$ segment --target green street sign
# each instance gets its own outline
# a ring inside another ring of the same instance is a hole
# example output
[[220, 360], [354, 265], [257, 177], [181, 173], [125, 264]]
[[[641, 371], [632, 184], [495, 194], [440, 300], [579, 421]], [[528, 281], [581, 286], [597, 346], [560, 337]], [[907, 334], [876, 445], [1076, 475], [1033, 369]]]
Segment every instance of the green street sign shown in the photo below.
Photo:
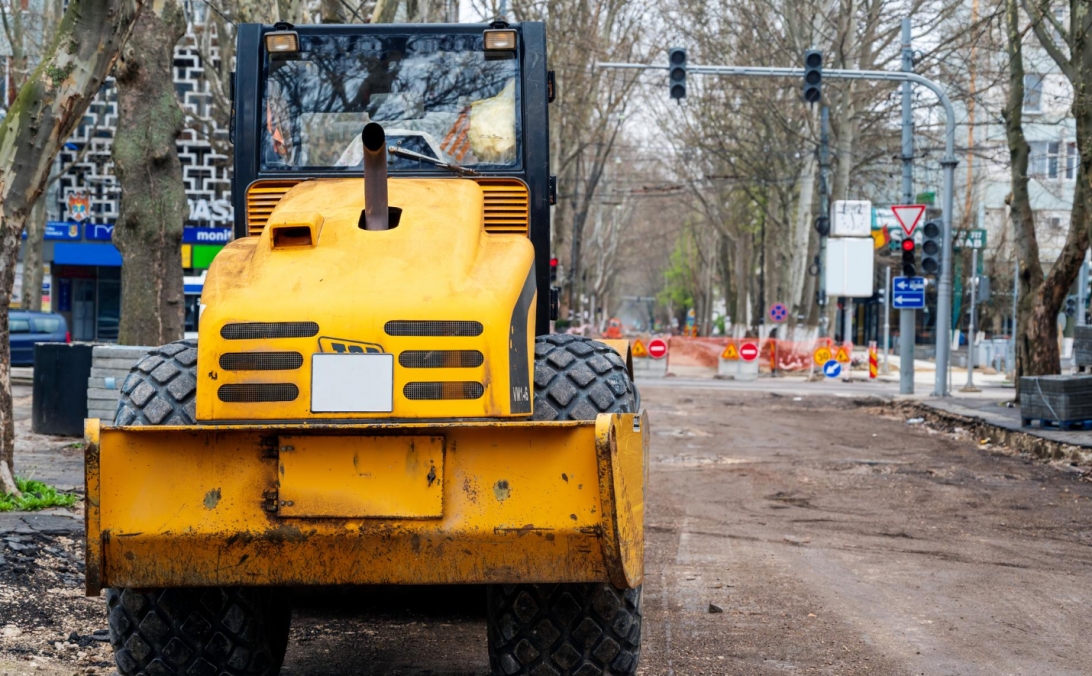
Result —
[[987, 231], [983, 229], [973, 229], [966, 231], [958, 232], [953, 235], [953, 246], [954, 250], [961, 250], [965, 248], [976, 249], [982, 249], [986, 247], [987, 241]]

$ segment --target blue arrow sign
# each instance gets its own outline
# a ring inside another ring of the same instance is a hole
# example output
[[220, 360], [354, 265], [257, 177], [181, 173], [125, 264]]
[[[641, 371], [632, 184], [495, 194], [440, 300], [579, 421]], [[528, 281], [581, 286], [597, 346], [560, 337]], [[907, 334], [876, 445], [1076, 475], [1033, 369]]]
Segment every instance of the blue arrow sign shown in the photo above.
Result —
[[923, 309], [925, 306], [925, 296], [923, 291], [911, 291], [903, 292], [895, 291], [892, 297], [892, 308], [897, 309]]
[[926, 287], [926, 281], [924, 277], [900, 277], [893, 278], [893, 288], [896, 293], [902, 291], [919, 292], [923, 293]]
[[823, 366], [824, 375], [829, 378], [837, 378], [841, 372], [841, 364], [833, 359], [826, 362]]

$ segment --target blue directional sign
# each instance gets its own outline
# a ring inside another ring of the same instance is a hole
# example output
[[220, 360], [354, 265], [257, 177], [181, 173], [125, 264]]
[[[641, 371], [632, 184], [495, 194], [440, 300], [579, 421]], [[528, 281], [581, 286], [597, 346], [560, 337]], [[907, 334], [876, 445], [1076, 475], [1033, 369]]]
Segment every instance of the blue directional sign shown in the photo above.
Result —
[[824, 375], [829, 378], [837, 378], [841, 373], [842, 365], [837, 361], [832, 359], [826, 362], [823, 366]]
[[924, 277], [899, 277], [892, 279], [892, 309], [923, 309], [925, 305], [925, 294], [926, 282]]

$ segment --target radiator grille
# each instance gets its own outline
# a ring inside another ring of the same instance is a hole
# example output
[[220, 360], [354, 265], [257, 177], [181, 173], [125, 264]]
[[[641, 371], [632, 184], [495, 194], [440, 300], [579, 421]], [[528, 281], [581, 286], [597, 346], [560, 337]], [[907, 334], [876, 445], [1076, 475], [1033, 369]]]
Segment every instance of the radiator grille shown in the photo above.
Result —
[[386, 322], [385, 331], [389, 336], [423, 337], [469, 337], [482, 335], [483, 325], [476, 321], [420, 321], [398, 320]]
[[286, 192], [296, 185], [299, 181], [289, 181], [277, 180], [275, 181], [260, 181], [253, 184], [247, 190], [246, 210], [248, 235], [255, 236], [261, 234], [273, 210]]
[[459, 400], [478, 399], [483, 395], [484, 389], [482, 384], [475, 382], [412, 382], [405, 385], [403, 392], [405, 398], [412, 400]]
[[484, 227], [487, 232], [498, 234], [519, 234], [527, 236], [529, 228], [529, 202], [528, 189], [523, 182], [513, 179], [478, 179], [478, 184], [482, 187], [484, 202]]
[[295, 384], [285, 383], [277, 384], [236, 384], [222, 385], [218, 390], [218, 397], [222, 402], [237, 403], [287, 402], [295, 400], [299, 394], [298, 388]]
[[408, 368], [474, 368], [482, 365], [484, 358], [481, 352], [474, 350], [433, 350], [429, 351], [406, 351], [399, 354], [399, 365]]
[[314, 337], [318, 333], [319, 327], [317, 323], [311, 322], [253, 322], [249, 323], [236, 323], [224, 325], [221, 330], [221, 335], [224, 339], [235, 340]]
[[219, 362], [222, 369], [232, 371], [288, 370], [299, 369], [303, 363], [303, 356], [296, 352], [250, 352], [248, 353], [226, 353], [221, 356]]

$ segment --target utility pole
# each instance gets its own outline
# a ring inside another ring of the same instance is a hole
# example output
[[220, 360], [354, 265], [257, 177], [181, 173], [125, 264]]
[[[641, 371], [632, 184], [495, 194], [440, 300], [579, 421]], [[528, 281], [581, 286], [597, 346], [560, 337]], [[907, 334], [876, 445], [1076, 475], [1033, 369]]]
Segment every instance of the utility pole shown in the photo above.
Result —
[[891, 267], [885, 267], [884, 317], [883, 334], [884, 354], [882, 371], [884, 375], [889, 375], [890, 332], [890, 310], [892, 302], [891, 275]]
[[[902, 83], [902, 135], [901, 139], [902, 181], [902, 204], [914, 204], [913, 185], [913, 155], [914, 151], [913, 134], [912, 85], [908, 80]], [[916, 328], [916, 310], [901, 309], [900, 314], [900, 394], [907, 395], [914, 393], [914, 371]], [[908, 73], [913, 71], [913, 52], [911, 46], [911, 23], [909, 18], [903, 18], [902, 23], [902, 54], [901, 70]]]
[[974, 342], [976, 330], [976, 292], [978, 279], [977, 270], [978, 251], [977, 247], [972, 249], [971, 273], [970, 280], [970, 309], [968, 333], [967, 383], [960, 391], [967, 392], [979, 392], [982, 391], [973, 385], [973, 373], [975, 362], [975, 355]]
[[820, 118], [820, 145], [819, 150], [820, 190], [819, 223], [825, 224], [819, 231], [817, 302], [819, 309], [819, 337], [824, 338], [828, 336], [828, 318], [826, 312], [827, 298], [825, 282], [825, 260], [830, 223], [829, 184], [830, 157], [829, 152], [829, 108], [822, 104]]
[[1086, 251], [1085, 259], [1080, 268], [1078, 284], [1078, 301], [1076, 315], [1076, 325], [1081, 326], [1087, 324], [1087, 315], [1085, 307], [1086, 304], [1089, 278], [1089, 262], [1092, 251]]

